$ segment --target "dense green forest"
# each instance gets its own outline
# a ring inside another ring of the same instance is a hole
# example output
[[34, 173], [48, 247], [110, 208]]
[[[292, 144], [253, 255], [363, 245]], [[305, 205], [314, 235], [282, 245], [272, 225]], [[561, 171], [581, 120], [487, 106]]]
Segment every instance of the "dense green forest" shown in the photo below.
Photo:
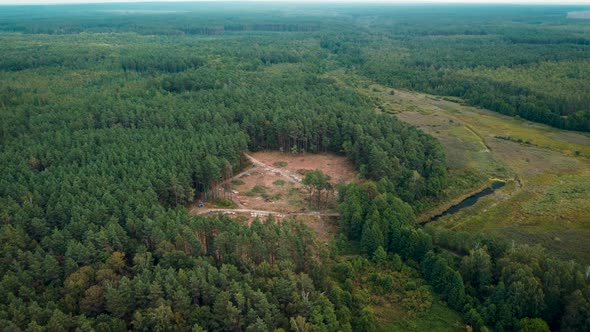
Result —
[[[73, 6], [0, 6], [0, 260], [0, 327], [7, 331], [167, 331], [374, 331], [380, 328], [373, 314], [371, 296], [358, 286], [360, 275], [373, 270], [368, 282], [376, 294], [403, 288], [413, 311], [422, 296], [442, 299], [477, 331], [560, 329], [564, 331], [590, 331], [590, 287], [583, 267], [574, 262], [558, 260], [539, 248], [507, 243], [481, 235], [472, 237], [416, 225], [415, 215], [447, 187], [446, 158], [438, 141], [388, 115], [375, 112], [375, 100], [335, 80], [329, 73], [340, 69], [391, 86], [461, 97], [465, 102], [563, 128], [590, 131], [588, 70], [590, 21], [565, 19], [565, 13], [576, 8], [555, 7], [409, 6], [314, 6], [243, 4], [117, 4]], [[347, 156], [359, 173], [360, 183], [339, 187], [339, 235], [327, 245], [319, 241], [302, 221], [255, 220], [250, 226], [228, 218], [191, 216], [186, 207], [246, 166], [241, 152], [265, 149], [289, 152], [330, 152]], [[410, 280], [400, 287], [392, 280], [402, 275]]]

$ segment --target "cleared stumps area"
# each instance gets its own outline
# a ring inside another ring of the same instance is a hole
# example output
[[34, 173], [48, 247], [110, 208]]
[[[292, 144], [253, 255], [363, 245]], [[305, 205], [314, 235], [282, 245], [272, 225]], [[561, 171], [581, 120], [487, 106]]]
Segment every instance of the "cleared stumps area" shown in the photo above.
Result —
[[237, 219], [248, 224], [257, 218], [264, 222], [272, 215], [273, 220], [280, 221], [290, 218], [295, 218], [302, 221], [315, 232], [319, 239], [326, 242], [336, 234], [338, 214], [336, 200], [337, 192], [326, 192], [321, 198], [321, 202], [319, 206], [311, 204], [309, 192], [302, 183], [307, 172], [320, 170], [329, 177], [329, 181], [335, 188], [338, 183], [348, 183], [357, 181], [358, 177], [352, 164], [343, 156], [327, 153], [320, 154], [304, 153], [295, 154], [272, 151], [262, 151], [251, 153], [245, 153], [245, 157], [249, 159], [251, 165], [233, 178], [227, 181], [230, 187], [233, 206], [224, 207], [208, 202], [201, 207], [195, 206], [191, 208], [191, 214], [208, 215], [221, 215]]

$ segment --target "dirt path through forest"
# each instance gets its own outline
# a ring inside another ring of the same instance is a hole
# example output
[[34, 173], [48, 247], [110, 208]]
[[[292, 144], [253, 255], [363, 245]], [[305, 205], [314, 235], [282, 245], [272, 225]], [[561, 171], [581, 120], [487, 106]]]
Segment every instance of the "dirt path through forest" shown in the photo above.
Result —
[[268, 165], [256, 159], [250, 155], [246, 153], [243, 154], [253, 163], [253, 165], [264, 168], [267, 171], [271, 171], [276, 173], [280, 173], [283, 176], [289, 179], [289, 181], [290, 181], [295, 184], [299, 184], [302, 180], [296, 175], [292, 174], [292, 172], [274, 167], [270, 165]]

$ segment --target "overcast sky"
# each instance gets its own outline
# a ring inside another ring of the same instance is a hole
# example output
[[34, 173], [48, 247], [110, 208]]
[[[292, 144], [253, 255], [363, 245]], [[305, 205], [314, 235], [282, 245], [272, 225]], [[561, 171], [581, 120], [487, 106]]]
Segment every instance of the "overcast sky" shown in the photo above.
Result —
[[[370, 0], [366, 1], [358, 0], [321, 0], [322, 2], [373, 3], [492, 3], [535, 4], [581, 4], [590, 5], [590, 0], [533, 0], [420, 0], [416, 1], [406, 0]], [[192, 2], [196, 0], [111, 0], [0, 0], [0, 4], [45, 4], [68, 3], [98, 3], [131, 2]], [[301, 2], [318, 2], [318, 0], [258, 0], [255, 2], [290, 2], [294, 3]], [[237, 0], [242, 2], [245, 0]]]

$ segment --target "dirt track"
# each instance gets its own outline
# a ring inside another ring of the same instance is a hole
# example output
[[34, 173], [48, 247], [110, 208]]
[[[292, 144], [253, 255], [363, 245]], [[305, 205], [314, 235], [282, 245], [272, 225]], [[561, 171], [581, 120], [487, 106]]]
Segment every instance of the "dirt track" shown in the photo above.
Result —
[[273, 167], [262, 162], [256, 159], [250, 155], [246, 153], [243, 154], [255, 165], [255, 166], [263, 168], [266, 170], [281, 174], [283, 176], [287, 178], [293, 183], [297, 184], [300, 183], [301, 179], [289, 171]]
[[273, 214], [271, 215], [281, 218], [291, 216], [312, 216], [323, 217], [321, 216], [330, 217], [338, 217], [340, 213], [322, 213], [313, 211], [307, 212], [287, 212], [271, 211], [251, 209], [229, 209], [207, 208], [195, 208], [190, 212], [198, 215], [213, 214], [217, 213], [222, 214], [227, 214], [248, 213], [254, 217], [258, 216], [263, 217]]

